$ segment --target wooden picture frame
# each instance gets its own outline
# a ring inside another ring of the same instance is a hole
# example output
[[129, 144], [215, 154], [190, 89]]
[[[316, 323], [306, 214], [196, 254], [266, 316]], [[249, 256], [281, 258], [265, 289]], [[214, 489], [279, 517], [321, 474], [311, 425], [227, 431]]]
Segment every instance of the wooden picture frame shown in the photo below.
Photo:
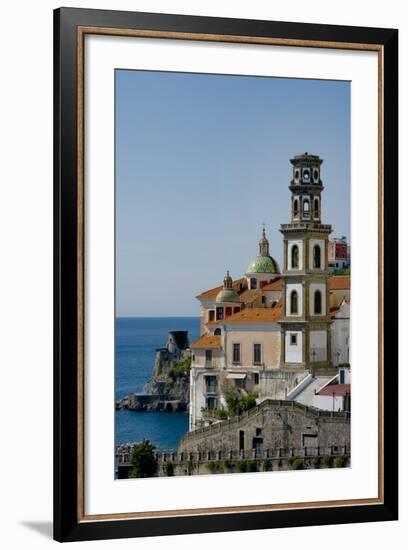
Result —
[[[54, 12], [54, 349], [54, 538], [59, 541], [148, 536], [343, 523], [396, 520], [398, 507], [397, 398], [397, 320], [397, 190], [398, 34], [396, 30], [280, 22], [64, 8]], [[85, 515], [84, 498], [84, 341], [84, 233], [86, 226], [84, 215], [84, 161], [84, 36], [94, 34], [163, 39], [185, 40], [317, 48], [377, 51], [379, 72], [378, 88], [379, 110], [378, 162], [379, 216], [379, 351], [378, 394], [379, 420], [378, 469], [379, 491], [376, 498], [345, 501], [313, 502], [251, 506], [238, 503], [235, 507], [110, 515], [94, 517]]]

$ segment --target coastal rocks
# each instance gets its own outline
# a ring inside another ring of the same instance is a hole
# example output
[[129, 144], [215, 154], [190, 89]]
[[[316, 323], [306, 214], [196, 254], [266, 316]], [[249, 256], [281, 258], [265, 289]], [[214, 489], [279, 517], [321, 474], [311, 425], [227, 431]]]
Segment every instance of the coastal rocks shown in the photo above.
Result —
[[182, 400], [169, 399], [164, 395], [148, 395], [144, 394], [140, 395], [131, 393], [128, 398], [128, 402], [127, 409], [140, 412], [146, 411], [151, 412], [186, 412], [189, 404]]
[[153, 396], [160, 396], [160, 401], [178, 401], [187, 405], [189, 401], [189, 378], [191, 362], [191, 352], [189, 346], [188, 331], [170, 331], [168, 335], [167, 347], [158, 349], [156, 351], [155, 363], [150, 381], [144, 386], [144, 392]]
[[191, 352], [189, 346], [188, 331], [169, 331], [166, 348], [157, 349], [151, 380], [144, 387], [144, 393], [140, 394], [132, 393], [116, 402], [114, 406], [118, 409], [125, 408], [129, 410], [140, 412], [146, 411], [151, 412], [187, 412], [189, 404], [189, 387], [191, 360]]

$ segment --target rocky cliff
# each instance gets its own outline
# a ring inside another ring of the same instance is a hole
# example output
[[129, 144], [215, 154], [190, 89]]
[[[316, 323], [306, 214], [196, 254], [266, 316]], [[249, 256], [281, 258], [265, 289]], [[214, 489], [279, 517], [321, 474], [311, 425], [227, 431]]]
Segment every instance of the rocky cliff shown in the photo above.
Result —
[[151, 379], [144, 387], [144, 391], [149, 394], [162, 396], [160, 399], [180, 401], [185, 402], [187, 406], [189, 399], [189, 386], [191, 359], [189, 350], [184, 351], [181, 357], [176, 359], [170, 355], [166, 349], [156, 351], [156, 357]]

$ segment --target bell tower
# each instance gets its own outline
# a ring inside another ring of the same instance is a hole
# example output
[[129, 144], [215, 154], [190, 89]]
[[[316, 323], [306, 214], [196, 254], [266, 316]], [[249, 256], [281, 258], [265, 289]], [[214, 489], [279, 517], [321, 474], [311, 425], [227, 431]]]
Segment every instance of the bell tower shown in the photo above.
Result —
[[316, 155], [311, 155], [306, 152], [291, 159], [293, 174], [289, 187], [291, 194], [291, 223], [282, 224], [280, 230], [283, 235], [284, 266], [282, 271], [283, 287], [283, 318], [281, 322], [281, 368], [287, 370], [309, 369], [314, 375], [335, 373], [331, 363], [331, 349], [329, 302], [328, 238], [332, 230], [331, 225], [321, 224], [321, 194], [324, 189], [320, 175], [321, 167], [323, 160]]

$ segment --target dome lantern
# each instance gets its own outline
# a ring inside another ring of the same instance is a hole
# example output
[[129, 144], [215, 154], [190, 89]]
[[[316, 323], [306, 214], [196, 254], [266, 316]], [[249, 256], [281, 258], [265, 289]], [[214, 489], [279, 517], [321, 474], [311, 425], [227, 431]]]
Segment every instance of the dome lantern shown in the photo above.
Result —
[[224, 280], [223, 289], [217, 294], [216, 299], [216, 303], [232, 303], [241, 302], [237, 292], [233, 287], [233, 280], [230, 274], [228, 270]]
[[252, 274], [273, 274], [271, 275], [279, 274], [279, 267], [277, 263], [274, 258], [270, 256], [269, 249], [269, 242], [266, 236], [265, 228], [263, 228], [261, 238], [259, 242], [259, 255], [254, 258], [249, 264], [246, 271], [247, 275]]

